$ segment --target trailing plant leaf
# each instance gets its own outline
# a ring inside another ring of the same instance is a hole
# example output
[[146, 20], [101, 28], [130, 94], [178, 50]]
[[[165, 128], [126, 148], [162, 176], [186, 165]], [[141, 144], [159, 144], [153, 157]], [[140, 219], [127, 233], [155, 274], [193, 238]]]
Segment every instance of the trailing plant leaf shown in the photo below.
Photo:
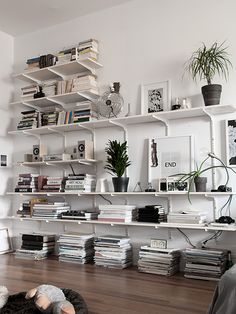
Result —
[[121, 143], [116, 140], [112, 141], [110, 139], [105, 150], [107, 154], [107, 159], [106, 161], [107, 163], [104, 168], [109, 171], [108, 172], [108, 173], [116, 175], [117, 177], [121, 177], [124, 173], [126, 168], [131, 165], [127, 152], [127, 141]]

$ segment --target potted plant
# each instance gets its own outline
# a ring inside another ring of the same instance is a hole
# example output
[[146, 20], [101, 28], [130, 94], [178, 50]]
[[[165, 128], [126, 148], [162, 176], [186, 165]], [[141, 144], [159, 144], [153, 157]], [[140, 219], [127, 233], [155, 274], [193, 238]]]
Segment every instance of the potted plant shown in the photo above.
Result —
[[202, 81], [202, 79], [207, 81], [207, 85], [202, 87], [202, 92], [204, 100], [206, 106], [212, 105], [216, 105], [220, 103], [220, 99], [222, 88], [221, 84], [212, 84], [212, 80], [216, 74], [223, 77], [227, 80], [229, 72], [229, 67], [232, 67], [227, 50], [228, 47], [224, 47], [224, 42], [220, 44], [215, 41], [212, 46], [208, 49], [204, 43], [203, 43], [201, 47], [195, 51], [193, 53], [190, 59], [187, 64], [186, 69], [192, 76], [194, 81], [198, 76]]
[[124, 174], [127, 167], [131, 165], [127, 152], [127, 141], [121, 143], [116, 140], [112, 141], [110, 139], [105, 150], [107, 154], [107, 159], [106, 161], [107, 163], [104, 168], [109, 171], [108, 172], [108, 173], [116, 175], [116, 177], [113, 177], [112, 180], [115, 192], [127, 192], [127, 190], [129, 179], [128, 177], [123, 177]]

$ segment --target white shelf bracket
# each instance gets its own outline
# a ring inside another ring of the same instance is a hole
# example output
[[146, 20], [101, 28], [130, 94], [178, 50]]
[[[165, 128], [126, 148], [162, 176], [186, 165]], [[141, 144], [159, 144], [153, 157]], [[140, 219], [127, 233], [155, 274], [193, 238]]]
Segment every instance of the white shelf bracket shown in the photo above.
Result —
[[[208, 116], [210, 123], [210, 152], [214, 154], [216, 154], [215, 143], [216, 139], [215, 132], [215, 128], [213, 116], [205, 109], [207, 108], [203, 108], [203, 112]], [[216, 160], [215, 158], [211, 158], [211, 164], [213, 168], [212, 171], [212, 185], [213, 189], [216, 189], [216, 170], [215, 166], [216, 164]]]
[[152, 115], [152, 117], [158, 121], [162, 122], [165, 126], [165, 130], [166, 136], [169, 136], [170, 134], [170, 126], [168, 122], [168, 120], [166, 120], [155, 115]]
[[92, 134], [92, 141], [95, 142], [95, 133], [94, 129], [88, 127], [84, 125], [83, 124], [82, 122], [81, 124], [79, 124], [80, 127], [88, 131]]
[[65, 104], [66, 105], [65, 103], [54, 99], [55, 98], [49, 97], [47, 97], [48, 100], [60, 106], [65, 110], [66, 110]]
[[50, 67], [46, 68], [51, 72], [54, 73], [60, 77], [64, 80], [67, 78], [59, 72], [54, 69], [51, 69]]
[[50, 128], [49, 126], [48, 130], [53, 132], [54, 133], [55, 133], [63, 137], [63, 152], [65, 151], [66, 145], [66, 136], [65, 132], [63, 132], [54, 128]]
[[34, 105], [31, 104], [26, 102], [22, 102], [23, 105], [34, 109], [38, 111], [40, 111], [40, 108], [38, 106]]
[[211, 199], [213, 202], [213, 221], [215, 221], [217, 215], [216, 214], [218, 205], [217, 207], [217, 203], [216, 198], [215, 196], [212, 196], [206, 193], [207, 194], [204, 194], [205, 197]]

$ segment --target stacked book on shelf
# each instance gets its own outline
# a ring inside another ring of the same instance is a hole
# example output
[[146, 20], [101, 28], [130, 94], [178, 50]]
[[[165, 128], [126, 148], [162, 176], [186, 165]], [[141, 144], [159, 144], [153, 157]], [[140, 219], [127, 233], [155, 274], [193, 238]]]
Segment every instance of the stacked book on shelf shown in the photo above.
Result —
[[15, 255], [16, 258], [35, 260], [40, 260], [45, 259], [51, 254], [54, 252], [55, 242], [55, 235], [50, 234], [36, 233], [31, 233], [27, 234], [22, 234], [22, 243], [21, 248], [16, 250]]
[[20, 205], [19, 209], [17, 211], [17, 215], [21, 217], [31, 217], [33, 212], [33, 206], [36, 204], [46, 203], [47, 201], [47, 199], [43, 198], [33, 198], [29, 200], [24, 200]]
[[164, 209], [162, 205], [147, 205], [143, 208], [138, 208], [138, 216], [137, 220], [140, 222], [160, 223], [166, 221], [166, 214]]
[[96, 265], [111, 268], [123, 269], [128, 267], [132, 265], [132, 248], [130, 242], [130, 238], [124, 236], [104, 235], [105, 236], [100, 236], [96, 238], [94, 243], [95, 255], [94, 260]]
[[49, 109], [42, 112], [41, 113], [41, 126], [50, 126], [57, 125], [59, 112], [54, 108], [54, 109]]
[[79, 43], [78, 48], [78, 58], [79, 60], [83, 60], [89, 58], [96, 60], [98, 59], [99, 52], [98, 45], [98, 41], [94, 39], [88, 39], [90, 40], [83, 41]]
[[43, 97], [48, 97], [56, 95], [57, 89], [57, 81], [53, 80], [52, 81], [48, 81], [43, 84], [42, 87], [42, 91], [45, 96]]
[[39, 63], [40, 57], [32, 57], [34, 58], [27, 59], [26, 63], [27, 65], [26, 71], [27, 70], [34, 70], [39, 69]]
[[93, 261], [94, 255], [94, 235], [92, 234], [85, 234], [73, 232], [68, 232], [70, 233], [65, 233], [60, 236], [58, 241], [59, 245], [59, 261], [64, 262], [70, 262], [78, 264], [83, 264], [88, 263]]
[[76, 55], [75, 50], [78, 48], [73, 47], [71, 48], [67, 48], [58, 52], [57, 55], [57, 62], [56, 64], [58, 65], [70, 62], [70, 61], [74, 61], [76, 59]]
[[69, 211], [62, 213], [61, 219], [78, 220], [84, 220], [88, 221], [93, 220], [97, 220], [98, 216], [98, 214], [99, 213], [88, 210], [69, 210]]
[[38, 127], [39, 115], [38, 111], [34, 110], [29, 110], [21, 112], [22, 116], [20, 121], [17, 126], [17, 130], [22, 130], [33, 129]]
[[75, 78], [72, 81], [71, 88], [71, 92], [81, 92], [89, 90], [92, 93], [96, 95], [98, 95], [98, 84], [95, 76], [90, 74], [91, 75], [86, 75]]
[[61, 188], [61, 186], [63, 179], [62, 177], [47, 177], [46, 180], [46, 184], [42, 186], [42, 191], [47, 192], [59, 192]]
[[205, 224], [207, 221], [207, 217], [205, 212], [198, 211], [194, 210], [195, 211], [188, 211], [170, 212], [167, 216], [167, 221], [168, 223], [191, 224]]
[[18, 182], [15, 189], [15, 192], [23, 192], [21, 193], [28, 192], [37, 192], [38, 190], [38, 179], [39, 175], [37, 174], [27, 173], [25, 174], [19, 174]]
[[222, 275], [226, 271], [228, 256], [228, 251], [219, 249], [209, 249], [211, 248], [204, 249], [200, 249], [188, 248], [185, 252], [186, 263], [184, 271], [184, 276], [187, 278], [199, 279], [208, 280], [218, 281]]
[[93, 175], [85, 173], [86, 174], [78, 174], [70, 175], [63, 180], [65, 180], [65, 184], [64, 191], [67, 192], [72, 192], [76, 191], [81, 192], [93, 192], [95, 191], [96, 183], [96, 175]]
[[52, 203], [48, 203], [34, 204], [33, 208], [33, 212], [32, 216], [33, 218], [48, 219], [60, 219], [63, 213], [68, 212], [66, 211], [70, 210], [70, 206], [68, 203], [64, 202], [56, 202]]
[[137, 213], [136, 206], [134, 205], [99, 205], [99, 210], [100, 212], [98, 216], [98, 221], [114, 222], [118, 222], [129, 223], [136, 220], [137, 218]]
[[21, 88], [21, 92], [22, 92], [21, 96], [21, 100], [24, 101], [29, 101], [34, 99], [34, 95], [39, 92], [39, 86], [36, 84], [31, 84], [33, 85], [29, 85]]
[[138, 268], [139, 271], [142, 272], [163, 275], [167, 276], [171, 276], [173, 275], [179, 271], [179, 267], [180, 257], [181, 253], [179, 249], [162, 249], [149, 246], [141, 246], [139, 253]]

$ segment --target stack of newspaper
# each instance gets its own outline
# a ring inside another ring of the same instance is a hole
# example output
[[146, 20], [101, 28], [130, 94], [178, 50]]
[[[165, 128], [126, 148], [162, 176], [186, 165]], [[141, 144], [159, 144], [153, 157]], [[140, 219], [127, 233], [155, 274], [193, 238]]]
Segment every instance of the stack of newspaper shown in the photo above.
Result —
[[92, 234], [85, 234], [73, 232], [68, 232], [70, 233], [65, 233], [60, 236], [58, 241], [59, 245], [59, 261], [67, 262], [71, 262], [79, 264], [84, 264], [93, 261], [94, 253], [93, 243], [94, 241], [94, 235]]
[[147, 246], [141, 246], [139, 253], [138, 268], [139, 271], [142, 272], [157, 274], [169, 276], [173, 275], [177, 272], [179, 271], [180, 254], [180, 250], [178, 249], [163, 249]]
[[225, 272], [227, 264], [228, 254], [228, 250], [208, 249], [198, 249], [190, 248], [185, 250], [186, 262], [184, 273], [186, 273], [183, 275], [187, 278], [201, 279], [206, 280], [214, 280], [216, 281], [220, 279], [221, 275]]
[[128, 237], [120, 236], [108, 235], [104, 235], [106, 236], [101, 236], [96, 238], [95, 243], [95, 256], [94, 260], [96, 265], [106, 267], [112, 268], [123, 269], [131, 265], [132, 265], [132, 248], [130, 243], [130, 239]]

